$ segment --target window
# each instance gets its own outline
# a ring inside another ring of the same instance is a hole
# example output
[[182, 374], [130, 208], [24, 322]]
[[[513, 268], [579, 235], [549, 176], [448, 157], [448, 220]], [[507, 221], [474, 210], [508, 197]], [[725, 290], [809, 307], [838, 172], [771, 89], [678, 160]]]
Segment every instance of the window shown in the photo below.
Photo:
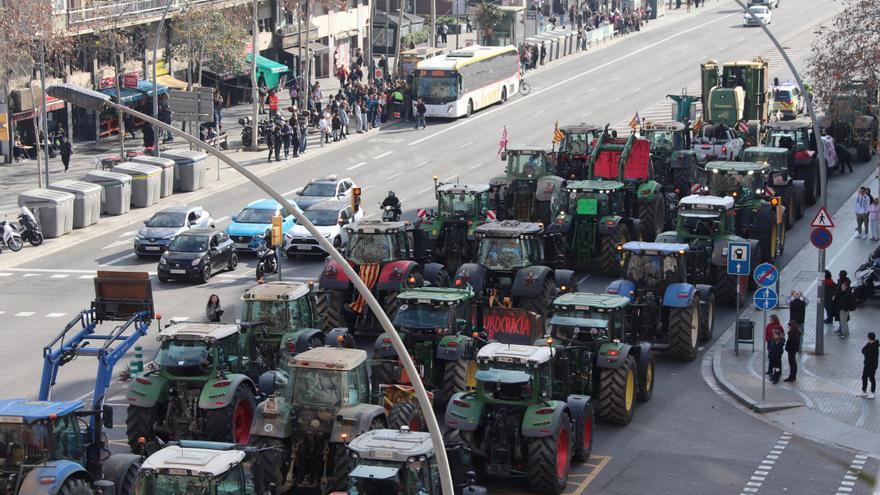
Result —
[[80, 431], [78, 422], [76, 418], [72, 416], [65, 416], [56, 420], [53, 424], [53, 432], [55, 448], [56, 453], [55, 458], [64, 459], [80, 459], [82, 452], [80, 441]]
[[217, 491], [216, 490], [217, 495], [233, 495], [245, 492], [244, 491], [244, 480], [242, 472], [242, 466], [238, 465], [232, 469], [216, 483]]

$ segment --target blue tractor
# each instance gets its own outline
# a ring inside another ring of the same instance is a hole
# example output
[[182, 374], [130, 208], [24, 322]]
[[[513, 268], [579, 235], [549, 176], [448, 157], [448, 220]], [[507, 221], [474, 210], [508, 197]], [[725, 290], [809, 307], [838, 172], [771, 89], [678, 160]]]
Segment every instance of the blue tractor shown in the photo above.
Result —
[[632, 303], [626, 311], [630, 329], [638, 335], [640, 341], [651, 342], [652, 348], [664, 349], [669, 356], [679, 360], [690, 361], [696, 358], [698, 345], [705, 335], [711, 335], [714, 324], [715, 296], [711, 285], [688, 283], [686, 264], [689, 245], [680, 243], [629, 242], [617, 247], [624, 259], [624, 277], [611, 283], [605, 292], [628, 297]]
[[[114, 366], [149, 328], [154, 314], [150, 279], [148, 273], [98, 272], [95, 282], [96, 298], [90, 309], [81, 311], [43, 351], [44, 364], [38, 400], [16, 399], [0, 400], [0, 493], [27, 495], [132, 495], [141, 457], [133, 454], [109, 454], [106, 436], [102, 430], [113, 426], [112, 407], [103, 403], [111, 381]], [[99, 364], [91, 401], [87, 403], [81, 400], [61, 401], [50, 400], [50, 394], [56, 382], [60, 367], [81, 356], [96, 356]], [[99, 324], [106, 321], [122, 322], [104, 334], [95, 333]]]

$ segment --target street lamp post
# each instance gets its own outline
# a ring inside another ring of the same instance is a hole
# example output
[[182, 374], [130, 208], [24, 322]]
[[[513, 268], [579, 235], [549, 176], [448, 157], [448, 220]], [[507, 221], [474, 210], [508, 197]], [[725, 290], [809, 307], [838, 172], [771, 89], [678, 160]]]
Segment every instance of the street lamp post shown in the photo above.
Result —
[[335, 247], [324, 237], [301, 211], [296, 208], [281, 194], [246, 168], [216, 148], [186, 133], [135, 110], [113, 102], [108, 95], [67, 83], [52, 85], [47, 91], [54, 97], [69, 101], [73, 104], [98, 111], [108, 107], [130, 114], [177, 136], [213, 155], [244, 176], [274, 199], [296, 218], [297, 222], [305, 228], [333, 260], [337, 262], [376, 317], [382, 328], [389, 335], [392, 344], [415, 388], [417, 399], [431, 436], [437, 458], [443, 495], [453, 495], [453, 485], [447, 457], [437, 419], [419, 374], [406, 348], [390, 320], [377, 300], [355, 270]]
[[[817, 152], [819, 156], [820, 190], [821, 206], [824, 210], [827, 206], [827, 174], [824, 143], [821, 137], [821, 132], [813, 104], [812, 95], [806, 91], [801, 77], [783, 47], [767, 27], [749, 10], [742, 0], [735, 0], [738, 5], [759, 24], [782, 57], [795, 79], [800, 92], [805, 96], [806, 108], [812, 121], [812, 126], [817, 146]], [[825, 250], [820, 249], [818, 255], [818, 276], [821, 281], [817, 285], [815, 354], [820, 355], [824, 354], [824, 317], [823, 313], [824, 303], [824, 287], [821, 280], [825, 270]]]
[[49, 163], [49, 143], [47, 115], [45, 72], [45, 42], [40, 36], [39, 40], [40, 66], [40, 79], [41, 89], [43, 93], [40, 112], [41, 129], [43, 136], [43, 153], [45, 180], [45, 187], [48, 188], [50, 184]]
[[253, 7], [252, 32], [252, 50], [251, 76], [252, 90], [251, 92], [253, 105], [252, 112], [253, 123], [252, 121], [251, 146], [247, 148], [253, 152], [258, 149], [259, 134], [258, 123], [259, 96], [257, 82], [257, 59], [258, 27], [259, 0], [253, 0]]
[[[153, 91], [152, 106], [153, 116], [158, 118], [158, 97], [157, 74], [157, 56], [160, 37], [168, 13], [175, 0], [168, 0], [164, 9], [155, 34], [155, 39], [152, 54], [152, 77]], [[154, 127], [153, 136], [156, 156], [161, 156], [160, 146], [158, 144], [158, 133]]]

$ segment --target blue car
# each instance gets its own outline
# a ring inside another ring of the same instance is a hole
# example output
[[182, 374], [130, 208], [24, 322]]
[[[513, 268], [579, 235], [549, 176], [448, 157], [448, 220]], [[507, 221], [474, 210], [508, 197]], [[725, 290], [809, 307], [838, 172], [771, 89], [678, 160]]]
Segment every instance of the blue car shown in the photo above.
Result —
[[232, 223], [226, 228], [226, 232], [232, 240], [237, 251], [256, 252], [260, 246], [266, 242], [266, 233], [271, 227], [272, 216], [279, 215], [283, 216], [282, 233], [286, 233], [293, 227], [296, 222], [293, 215], [283, 215], [283, 208], [277, 201], [270, 199], [265, 199], [250, 203], [236, 215], [232, 217]]

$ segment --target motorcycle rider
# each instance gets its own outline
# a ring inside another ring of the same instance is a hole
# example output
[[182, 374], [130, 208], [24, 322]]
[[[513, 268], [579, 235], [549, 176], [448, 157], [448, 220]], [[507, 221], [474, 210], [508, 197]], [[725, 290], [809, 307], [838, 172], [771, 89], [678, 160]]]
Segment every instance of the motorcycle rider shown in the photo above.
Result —
[[391, 206], [394, 214], [394, 219], [398, 220], [402, 212], [401, 209], [401, 204], [399, 200], [395, 195], [394, 191], [389, 190], [388, 195], [383, 201], [380, 207], [384, 210], [387, 206]]

